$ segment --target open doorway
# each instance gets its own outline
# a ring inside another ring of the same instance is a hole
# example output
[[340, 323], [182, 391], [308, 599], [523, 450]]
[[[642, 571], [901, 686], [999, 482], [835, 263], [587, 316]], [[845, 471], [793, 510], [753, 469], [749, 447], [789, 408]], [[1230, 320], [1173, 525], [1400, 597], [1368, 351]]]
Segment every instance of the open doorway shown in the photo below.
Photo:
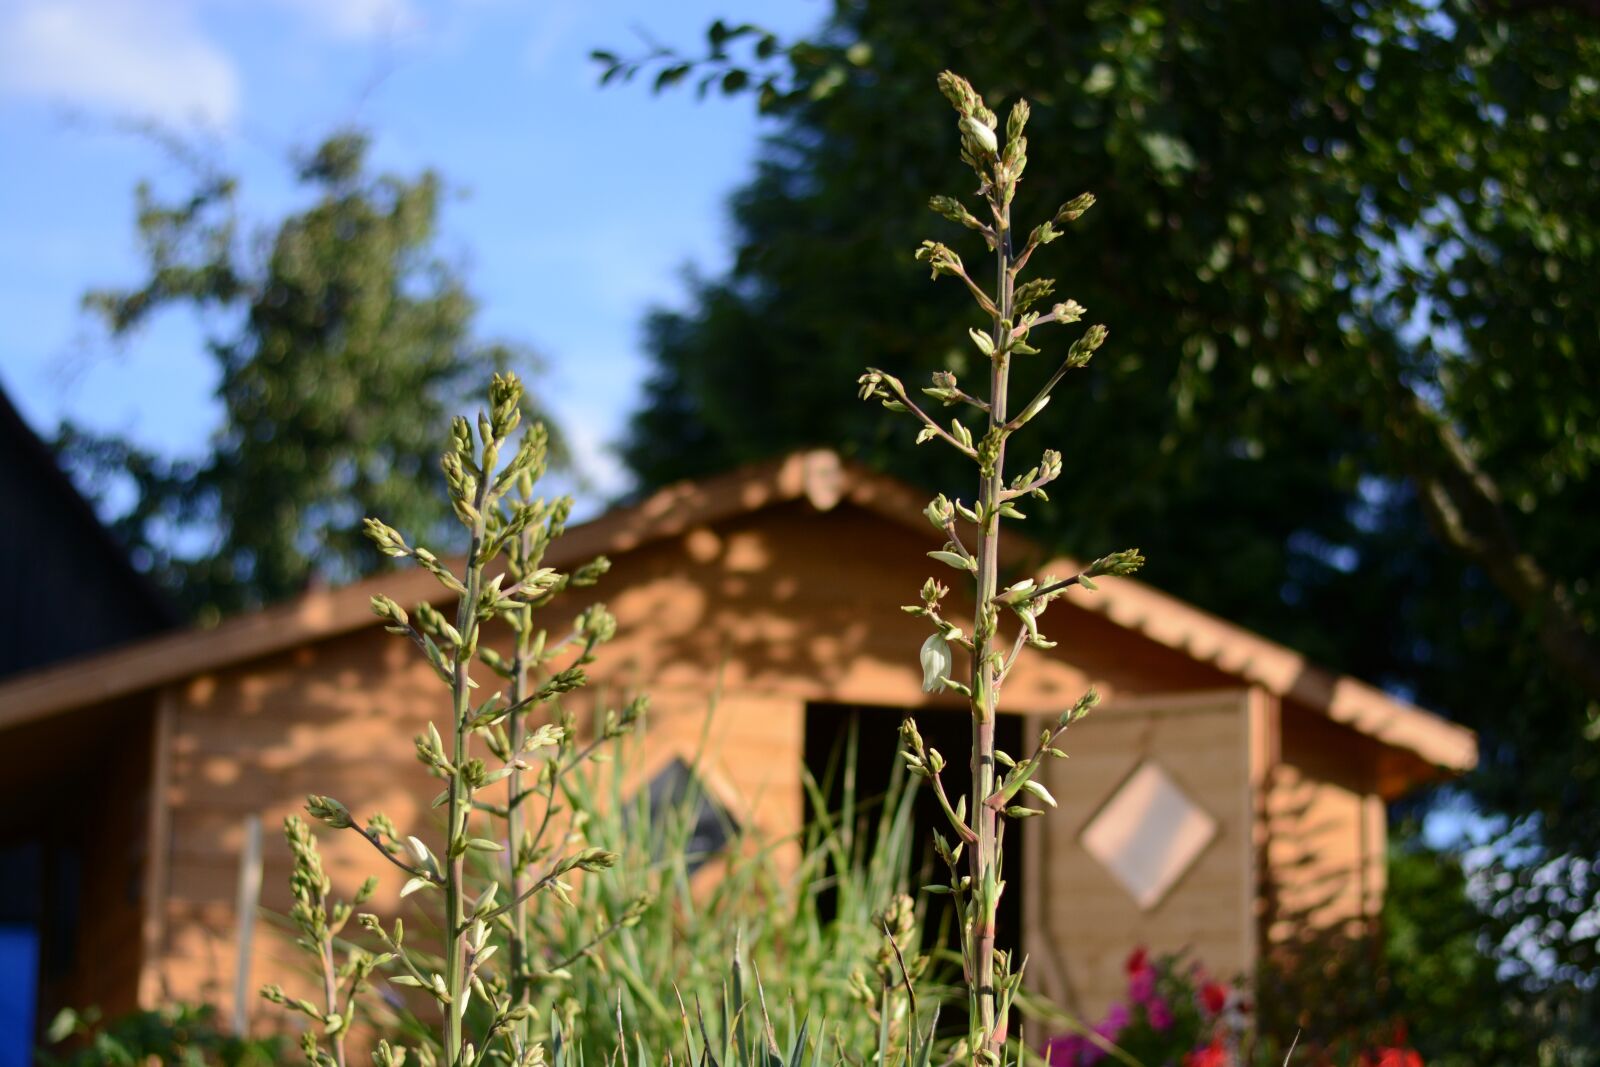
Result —
[[[841, 811], [845, 794], [842, 754], [853, 732], [857, 748], [855, 797], [869, 825], [876, 821], [881, 798], [888, 792], [895, 769], [903, 764], [899, 754], [899, 728], [906, 711], [896, 708], [810, 703], [806, 710], [804, 759], [809, 772], [823, 788], [829, 813]], [[939, 750], [947, 760], [941, 778], [951, 799], [970, 794], [972, 780], [968, 758], [971, 748], [971, 719], [964, 710], [924, 709], [916, 713], [917, 726], [928, 746]], [[913, 808], [912, 888], [945, 879], [942, 863], [933, 851], [933, 832], [938, 831], [949, 841], [955, 837], [931, 790], [919, 789]], [[1023, 836], [1014, 825], [1005, 840], [1002, 875], [1006, 885], [997, 913], [997, 946], [1010, 951], [1019, 944], [1022, 930]], [[932, 941], [944, 928], [948, 947], [959, 954], [954, 918], [949, 896], [918, 895], [919, 903], [927, 904], [925, 952], [934, 948]], [[996, 745], [1014, 756], [1022, 749], [1022, 717], [1002, 714], [996, 722]], [[807, 821], [815, 819], [813, 800], [807, 796]], [[827, 900], [820, 901], [827, 916]]]

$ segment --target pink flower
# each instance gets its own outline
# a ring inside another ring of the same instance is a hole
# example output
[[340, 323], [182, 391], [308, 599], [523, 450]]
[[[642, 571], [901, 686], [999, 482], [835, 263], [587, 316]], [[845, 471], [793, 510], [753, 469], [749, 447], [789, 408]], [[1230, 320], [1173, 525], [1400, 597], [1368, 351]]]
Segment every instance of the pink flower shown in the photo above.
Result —
[[[1047, 1042], [1044, 1051], [1050, 1067], [1091, 1067], [1105, 1059], [1106, 1053], [1090, 1038], [1077, 1034], [1059, 1035]], [[1102, 1021], [1094, 1027], [1094, 1033], [1106, 1042], [1115, 1043], [1118, 1037], [1130, 1022], [1130, 1013], [1124, 1004], [1112, 1004]]]
[[1044, 1055], [1050, 1067], [1081, 1067], [1083, 1053], [1088, 1044], [1084, 1038], [1076, 1034], [1068, 1034], [1055, 1037], [1048, 1041], [1044, 1048]]
[[1147, 1017], [1151, 1027], [1160, 1032], [1165, 1032], [1173, 1025], [1174, 1019], [1170, 1007], [1164, 999], [1157, 996], [1151, 998], [1146, 1004]]
[[[1048, 1042], [1045, 1048], [1045, 1055], [1051, 1067], [1092, 1067], [1105, 1059], [1106, 1054], [1099, 1045], [1087, 1037], [1075, 1034], [1059, 1036]], [[1094, 1027], [1094, 1033], [1107, 1042], [1114, 1044], [1131, 1019], [1128, 1010], [1124, 1005], [1114, 1004], [1108, 1010], [1103, 1020]]]
[[1128, 994], [1130, 1001], [1136, 1004], [1148, 1004], [1155, 994], [1156, 971], [1152, 968], [1147, 966], [1130, 974], [1128, 986]]
[[1130, 1014], [1128, 1009], [1124, 1004], [1114, 1004], [1108, 1009], [1105, 1017], [1100, 1024], [1095, 1027], [1095, 1032], [1112, 1041], [1126, 1028], [1130, 1020]]
[[1131, 953], [1124, 966], [1129, 980], [1128, 988], [1130, 1001], [1135, 1004], [1146, 1004], [1154, 994], [1157, 974], [1155, 968], [1150, 961], [1146, 950], [1142, 946]]

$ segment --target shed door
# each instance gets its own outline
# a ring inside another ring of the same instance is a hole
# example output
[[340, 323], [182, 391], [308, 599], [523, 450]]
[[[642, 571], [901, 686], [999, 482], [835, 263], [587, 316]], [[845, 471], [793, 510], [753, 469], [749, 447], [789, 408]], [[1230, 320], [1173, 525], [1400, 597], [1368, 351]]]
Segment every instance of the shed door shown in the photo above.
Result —
[[1025, 910], [1031, 986], [1091, 1023], [1126, 994], [1125, 960], [1140, 945], [1156, 953], [1188, 950], [1217, 977], [1245, 973], [1255, 956], [1251, 722], [1250, 691], [1233, 690], [1154, 697], [1140, 696], [1102, 706], [1064, 736], [1068, 760], [1050, 760], [1044, 778], [1060, 809], [1026, 822]]

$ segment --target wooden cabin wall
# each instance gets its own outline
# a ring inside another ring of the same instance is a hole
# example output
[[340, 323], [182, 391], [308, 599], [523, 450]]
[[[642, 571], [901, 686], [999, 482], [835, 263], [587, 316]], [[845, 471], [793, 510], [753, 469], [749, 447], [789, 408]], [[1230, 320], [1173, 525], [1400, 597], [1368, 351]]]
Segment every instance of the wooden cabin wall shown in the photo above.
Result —
[[[1037, 988], [1093, 1022], [1113, 1003], [1126, 1000], [1125, 961], [1132, 950], [1142, 946], [1154, 953], [1189, 951], [1214, 974], [1248, 973], [1255, 961], [1254, 868], [1255, 815], [1252, 793], [1254, 703], [1248, 691], [1134, 698], [1102, 707], [1068, 732], [1064, 746], [1070, 758], [1047, 764], [1046, 781], [1060, 809], [1028, 822], [1027, 922], [1033, 939], [1028, 948]], [[1214, 838], [1162, 898], [1146, 911], [1079, 841], [1086, 827], [1134, 771], [1147, 760], [1154, 763], [1217, 824]]]
[[1284, 709], [1281, 761], [1269, 779], [1266, 795], [1268, 839], [1263, 900], [1264, 933], [1269, 944], [1286, 947], [1323, 934], [1358, 935], [1369, 931], [1381, 910], [1386, 872], [1386, 816], [1384, 803], [1377, 791], [1380, 748], [1374, 741], [1291, 704]]
[[[653, 697], [641, 778], [675, 754], [695, 755], [705, 735], [705, 779], [744, 824], [778, 837], [800, 828], [804, 706], [811, 701], [907, 708], [925, 705], [916, 655], [926, 626], [901, 612], [934, 567], [923, 555], [935, 541], [848, 505], [825, 514], [797, 504], [763, 511], [622, 552], [598, 587], [569, 594], [548, 619], [554, 631], [592, 600], [605, 600], [620, 621], [619, 637], [602, 651], [590, 691], [617, 705], [642, 689]], [[169, 995], [209, 1001], [229, 1010], [235, 960], [233, 904], [245, 816], [258, 812], [266, 825], [264, 908], [285, 913], [289, 856], [275, 828], [313, 791], [336, 796], [360, 816], [382, 809], [406, 833], [433, 827], [427, 804], [438, 787], [415, 762], [411, 738], [444, 709], [441, 687], [407, 642], [375, 627], [195, 679], [171, 691], [170, 852], [155, 940], [158, 987]], [[1102, 618], [1061, 604], [1045, 616], [1045, 629], [1062, 642], [1055, 654], [1024, 657], [1003, 697], [1007, 709], [1053, 715], [1072, 703], [1092, 678], [1110, 695], [1228, 686], [1225, 674], [1131, 634]], [[384, 885], [372, 904], [380, 913], [395, 910], [400, 879], [364, 842], [349, 833], [323, 836], [325, 862], [339, 892], [348, 894], [370, 873]], [[298, 956], [269, 922], [259, 925], [251, 986], [270, 981], [303, 990]]]

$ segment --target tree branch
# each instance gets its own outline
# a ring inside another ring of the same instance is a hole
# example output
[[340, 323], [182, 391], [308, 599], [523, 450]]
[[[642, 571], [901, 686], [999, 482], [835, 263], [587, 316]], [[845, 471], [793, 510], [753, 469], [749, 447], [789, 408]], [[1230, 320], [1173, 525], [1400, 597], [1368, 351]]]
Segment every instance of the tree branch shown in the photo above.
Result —
[[1445, 545], [1485, 572], [1495, 586], [1536, 629], [1540, 646], [1551, 665], [1591, 697], [1600, 699], [1600, 641], [1585, 628], [1569, 590], [1519, 545], [1494, 479], [1480, 467], [1450, 423], [1432, 411], [1374, 354], [1373, 358], [1394, 399], [1385, 428], [1399, 449], [1405, 469], [1413, 481], [1428, 524]]

